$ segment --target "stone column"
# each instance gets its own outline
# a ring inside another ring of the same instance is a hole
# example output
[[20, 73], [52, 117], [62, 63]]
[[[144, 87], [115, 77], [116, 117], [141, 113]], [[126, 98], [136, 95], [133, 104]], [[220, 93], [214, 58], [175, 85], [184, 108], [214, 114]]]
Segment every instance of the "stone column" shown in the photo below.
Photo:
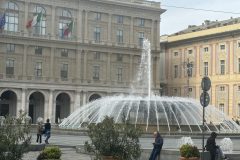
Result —
[[[158, 57], [156, 57], [156, 81], [155, 79], [156, 83], [155, 81], [156, 85], [156, 88], [159, 88], [160, 86], [160, 58]], [[153, 76], [153, 75], [152, 74], [152, 76]]]
[[133, 55], [130, 55], [130, 59], [129, 64], [130, 62], [129, 67], [130, 65], [129, 74], [129, 81], [127, 82], [131, 83], [133, 79]]
[[112, 53], [108, 52], [110, 53], [106, 53], [108, 54], [107, 60], [108, 58], [107, 63], [107, 82], [110, 83], [111, 83], [111, 57]]
[[[154, 26], [155, 22], [156, 21], [152, 20], [151, 33], [151, 48], [154, 49], [154, 44], [155, 46], [154, 41], [154, 33], [155, 35], [154, 30]], [[159, 44], [160, 46], [160, 41]]]
[[25, 112], [26, 110], [26, 89], [24, 88], [22, 88], [21, 101], [22, 101], [21, 106], [21, 110]]
[[82, 50], [77, 50], [76, 53], [76, 75], [75, 73], [76, 77], [75, 77], [77, 80], [78, 83], [81, 78], [80, 76], [81, 68], [81, 54]]
[[89, 52], [85, 50], [84, 55], [84, 67], [83, 80], [86, 81], [87, 79], [87, 52]]
[[53, 119], [53, 90], [50, 90], [49, 92], [49, 96], [48, 111], [48, 117], [51, 121], [52, 123], [55, 122], [55, 119]]
[[233, 75], [234, 71], [234, 51], [233, 46], [234, 48], [233, 43], [233, 41], [230, 41], [229, 47], [230, 45], [229, 57], [228, 66], [230, 75]]
[[22, 101], [20, 97], [17, 97], [17, 101], [16, 112], [16, 117], [19, 117], [19, 115], [22, 105], [21, 103]]
[[24, 45], [24, 49], [23, 60], [23, 77], [26, 77], [27, 75], [27, 69], [26, 71], [27, 67], [27, 50], [28, 46], [26, 45]]
[[160, 50], [160, 21], [159, 20], [155, 21], [157, 22], [157, 33], [154, 35], [158, 36], [156, 38], [156, 46], [157, 50]]
[[131, 17], [130, 30], [130, 45], [132, 46], [134, 43], [134, 38], [133, 40], [134, 34], [134, 17]]
[[84, 42], [88, 42], [89, 38], [88, 37], [88, 11], [85, 11], [85, 18], [84, 27], [85, 25], [84, 30]]
[[84, 106], [87, 102], [87, 92], [83, 92], [83, 104]]
[[200, 48], [198, 45], [197, 48], [196, 55], [197, 53], [196, 58], [197, 56], [195, 66], [195, 71], [196, 75], [194, 76], [199, 77], [200, 76], [199, 72], [201, 69], [200, 60], [201, 62], [200, 55]]
[[29, 14], [28, 10], [29, 6], [29, 2], [25, 0], [25, 3], [24, 8], [25, 6], [24, 13], [24, 35], [28, 35], [28, 31], [26, 27], [27, 24], [29, 19], [28, 18], [28, 12]]
[[50, 75], [49, 76], [52, 81], [54, 78], [54, 60], [55, 48], [52, 47], [51, 49], [50, 62]]
[[55, 6], [52, 6], [51, 19], [51, 39], [56, 39], [55, 27], [56, 25], [55, 24], [56, 20], [55, 17], [56, 19], [55, 10]]
[[[44, 109], [44, 117], [43, 118], [45, 122], [46, 120], [46, 119], [50, 118], [49, 116], [49, 112], [48, 114], [49, 110], [49, 106], [50, 108], [49, 103], [49, 99], [46, 100], [45, 98]], [[36, 118], [38, 118], [37, 116]]]
[[73, 111], [74, 111], [78, 108], [80, 108], [80, 91], [76, 91], [75, 94], [75, 102]]
[[211, 66], [212, 70], [212, 76], [216, 75], [216, 44], [212, 44], [212, 68]]
[[[83, 28], [82, 23], [83, 25], [82, 20], [82, 10], [78, 10], [77, 26], [77, 36], [79, 41], [82, 42], [83, 38]], [[79, 4], [79, 9], [80, 7], [80, 2]]]
[[109, 14], [108, 23], [108, 43], [111, 44], [112, 43], [111, 39], [112, 33], [112, 14]]
[[53, 96], [52, 110], [52, 117], [51, 115], [52, 119], [52, 122], [55, 123], [56, 115], [56, 99], [54, 98], [57, 98]]
[[228, 99], [228, 114], [231, 118], [233, 115], [233, 111], [234, 113], [233, 108], [233, 106], [234, 102], [233, 104], [234, 97], [232, 96], [234, 96], [233, 92], [234, 92], [233, 84], [231, 83], [229, 84]]

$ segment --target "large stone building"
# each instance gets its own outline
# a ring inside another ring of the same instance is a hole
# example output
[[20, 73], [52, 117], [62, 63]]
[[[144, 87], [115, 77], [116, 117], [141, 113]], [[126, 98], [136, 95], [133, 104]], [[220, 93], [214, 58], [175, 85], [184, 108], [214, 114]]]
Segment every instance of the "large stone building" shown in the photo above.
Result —
[[[38, 117], [49, 118], [54, 122], [65, 117], [82, 105], [97, 98], [105, 96], [123, 93], [129, 93], [130, 86], [138, 67], [141, 54], [141, 49], [143, 38], [148, 38], [151, 42], [151, 46], [153, 58], [153, 90], [158, 91], [160, 87], [159, 63], [160, 51], [159, 41], [160, 23], [160, 14], [165, 11], [160, 8], [160, 3], [141, 0], [0, 0], [0, 18], [5, 12], [6, 23], [0, 34], [0, 115], [4, 115], [8, 114], [17, 116], [19, 110], [26, 111], [32, 118], [34, 124]], [[27, 28], [28, 21], [40, 13], [42, 16], [34, 27]], [[73, 27], [72, 32], [67, 35], [63, 34], [67, 25], [69, 25], [73, 21]]]
[[240, 18], [232, 18], [224, 21], [206, 21], [200, 26], [189, 26], [188, 29], [184, 30], [169, 36], [162, 36], [160, 41], [161, 49], [161, 79], [161, 85], [164, 89], [165, 94], [172, 96], [179, 96], [196, 98], [198, 100], [202, 92], [200, 84], [203, 76], [209, 76], [212, 82], [212, 86], [209, 92], [211, 99], [210, 103], [229, 116], [236, 118], [240, 118]]

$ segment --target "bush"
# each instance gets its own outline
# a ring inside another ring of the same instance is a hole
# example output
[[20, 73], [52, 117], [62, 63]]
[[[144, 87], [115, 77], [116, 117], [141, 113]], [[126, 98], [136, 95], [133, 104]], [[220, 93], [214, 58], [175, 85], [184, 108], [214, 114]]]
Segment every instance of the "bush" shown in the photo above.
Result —
[[21, 112], [18, 118], [7, 116], [5, 120], [1, 119], [4, 121], [0, 124], [0, 159], [3, 160], [21, 160], [25, 152], [28, 152], [28, 149], [31, 142], [30, 129], [30, 124], [26, 122], [26, 115]]
[[181, 157], [189, 158], [192, 157], [200, 157], [200, 153], [197, 147], [195, 146], [189, 145], [191, 144], [185, 144], [180, 147], [180, 151]]
[[46, 147], [39, 155], [37, 158], [37, 160], [53, 159], [56, 160], [60, 159], [61, 155], [61, 149], [60, 151], [59, 147]]
[[88, 142], [85, 142], [85, 150], [89, 152], [93, 152], [96, 155], [97, 159], [102, 156], [110, 156], [117, 157], [117, 159], [122, 160], [131, 160], [136, 159], [141, 156], [139, 155], [141, 154], [139, 140], [138, 136], [139, 137], [141, 133], [140, 129], [136, 128], [127, 121], [126, 120], [123, 124], [117, 125], [115, 124], [113, 118], [108, 117], [104, 117], [106, 118], [100, 123], [96, 124], [92, 124], [88, 126], [89, 129], [88, 134], [92, 142], [90, 145]]

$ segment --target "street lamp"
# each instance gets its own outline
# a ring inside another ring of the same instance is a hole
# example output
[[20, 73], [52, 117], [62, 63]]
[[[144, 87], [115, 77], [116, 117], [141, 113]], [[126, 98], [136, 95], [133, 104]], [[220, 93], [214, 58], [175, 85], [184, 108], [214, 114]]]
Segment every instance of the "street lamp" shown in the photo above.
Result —
[[187, 89], [186, 94], [187, 92], [187, 97], [189, 97], [189, 85], [190, 77], [192, 77], [193, 62], [190, 62], [188, 57], [187, 61], [184, 61], [183, 64], [184, 71], [186, 68], [187, 74]]

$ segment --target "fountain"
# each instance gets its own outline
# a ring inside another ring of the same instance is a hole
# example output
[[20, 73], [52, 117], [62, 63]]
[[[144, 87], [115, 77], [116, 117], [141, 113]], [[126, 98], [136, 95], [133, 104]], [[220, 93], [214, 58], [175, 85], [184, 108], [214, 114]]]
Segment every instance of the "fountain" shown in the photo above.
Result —
[[[91, 123], [99, 123], [107, 116], [113, 117], [116, 123], [122, 123], [126, 120], [129, 120], [134, 125], [143, 127], [146, 131], [151, 132], [156, 130], [169, 133], [173, 132], [190, 133], [198, 133], [202, 132], [202, 107], [198, 101], [189, 98], [171, 97], [163, 97], [157, 96], [151, 93], [151, 56], [150, 43], [148, 40], [144, 40], [141, 61], [138, 73], [129, 92], [132, 94], [128, 95], [122, 95], [106, 97], [96, 100], [81, 107], [73, 113], [60, 124], [60, 128], [73, 129], [79, 129]], [[208, 132], [223, 132], [228, 133], [239, 132], [240, 130], [239, 126], [229, 118], [212, 106], [206, 107], [206, 117], [205, 130]]]
[[182, 145], [187, 144], [194, 145], [193, 141], [191, 137], [182, 137], [182, 138], [178, 140], [178, 147], [180, 148]]
[[231, 139], [229, 138], [226, 138], [222, 139], [220, 143], [220, 147], [224, 153], [232, 153], [233, 149], [233, 143]]

